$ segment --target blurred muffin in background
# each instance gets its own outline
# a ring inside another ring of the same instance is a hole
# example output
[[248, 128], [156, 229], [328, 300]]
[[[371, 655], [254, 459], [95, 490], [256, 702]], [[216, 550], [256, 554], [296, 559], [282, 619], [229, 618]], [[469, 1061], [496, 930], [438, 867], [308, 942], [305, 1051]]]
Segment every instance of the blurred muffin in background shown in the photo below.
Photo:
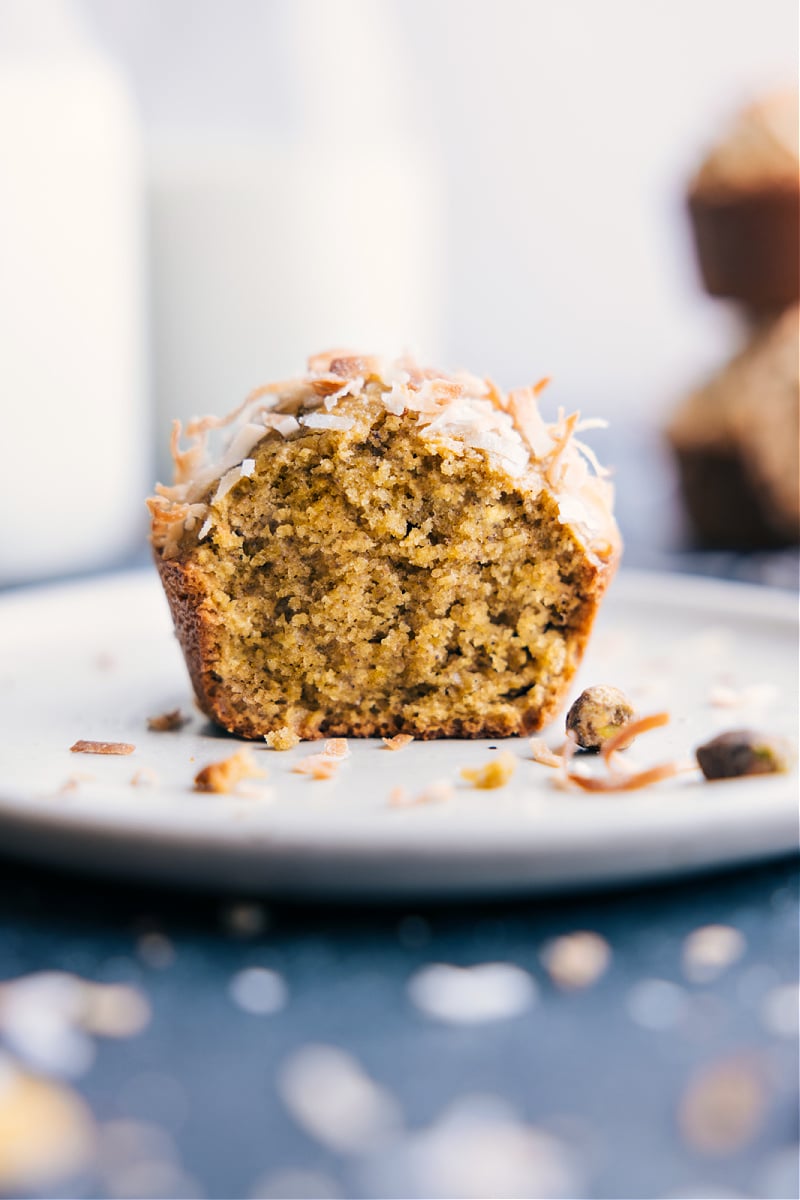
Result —
[[705, 287], [711, 295], [734, 299], [755, 310], [779, 310], [800, 299], [800, 167], [798, 151], [798, 94], [795, 88], [770, 94], [743, 110], [710, 151], [689, 186], [689, 207], [700, 269]]
[[800, 489], [798, 461], [800, 390], [800, 310], [796, 305], [761, 325], [743, 350], [709, 382], [689, 396], [677, 410], [668, 427], [667, 436], [675, 452], [687, 511], [699, 540], [710, 546], [741, 549], [775, 547], [800, 541]]

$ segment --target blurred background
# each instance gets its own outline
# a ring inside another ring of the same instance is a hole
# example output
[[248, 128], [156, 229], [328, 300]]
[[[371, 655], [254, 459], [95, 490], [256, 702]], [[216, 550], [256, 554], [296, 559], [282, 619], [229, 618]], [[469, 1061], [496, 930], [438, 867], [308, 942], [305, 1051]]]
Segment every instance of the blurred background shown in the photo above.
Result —
[[165, 445], [171, 417], [231, 409], [255, 384], [300, 370], [309, 352], [340, 343], [393, 354], [410, 347], [422, 360], [491, 375], [504, 387], [553, 376], [546, 402], [609, 417], [612, 429], [592, 436], [601, 458], [617, 467], [620, 513], [631, 563], [654, 566], [685, 544], [674, 476], [658, 431], [675, 401], [732, 353], [743, 323], [736, 310], [702, 293], [685, 215], [687, 182], [731, 115], [755, 95], [797, 79], [798, 12], [794, 0], [561, 0], [75, 0], [0, 0], [0, 382], [5, 428], [0, 479], [0, 585], [130, 561], [145, 543], [142, 497], [168, 472]]

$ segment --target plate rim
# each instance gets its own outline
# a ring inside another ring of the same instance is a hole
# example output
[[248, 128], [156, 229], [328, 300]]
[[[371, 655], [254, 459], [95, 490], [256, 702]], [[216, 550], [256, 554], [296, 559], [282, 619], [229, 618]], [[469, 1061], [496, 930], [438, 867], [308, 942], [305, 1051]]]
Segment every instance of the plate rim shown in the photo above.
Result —
[[[48, 844], [55, 840], [106, 844], [114, 860], [129, 850], [137, 861], [150, 850], [171, 851], [188, 860], [215, 852], [230, 865], [216, 874], [235, 875], [234, 865], [249, 865], [247, 875], [260, 860], [267, 876], [276, 862], [326, 866], [316, 887], [306, 879], [295, 889], [284, 871], [264, 880], [263, 891], [286, 895], [307, 894], [375, 895], [374, 883], [364, 889], [335, 882], [335, 876], [355, 864], [388, 865], [400, 870], [434, 863], [462, 867], [496, 854], [517, 864], [526, 853], [539, 864], [550, 842], [568, 858], [587, 853], [587, 843], [597, 837], [594, 821], [566, 846], [557, 822], [538, 830], [534, 816], [522, 826], [517, 813], [511, 814], [507, 827], [493, 815], [493, 826], [484, 828], [482, 840], [455, 837], [434, 822], [424, 826], [433, 833], [427, 846], [415, 831], [429, 810], [386, 814], [387, 828], [392, 822], [397, 833], [378, 841], [357, 836], [351, 820], [342, 822], [341, 837], [322, 840], [308, 836], [308, 827], [269, 832], [233, 826], [221, 837], [221, 824], [193, 828], [175, 824], [131, 824], [130, 815], [111, 807], [100, 817], [97, 811], [83, 814], [67, 805], [59, 810], [26, 808], [25, 802], [0, 783], [0, 827], [11, 852], [51, 862], [58, 858], [58, 848]], [[751, 616], [787, 627], [781, 632], [796, 639], [799, 623], [796, 594], [787, 590], [736, 581], [622, 567], [610, 590], [625, 604], [656, 603], [704, 613], [723, 611], [739, 618]], [[795, 853], [800, 845], [800, 816], [783, 794], [791, 786], [784, 777], [767, 781], [770, 790], [753, 857], [744, 852], [705, 855], [697, 864], [669, 865], [643, 872], [648, 880]], [[158, 596], [160, 585], [154, 570], [138, 569], [17, 589], [0, 597], [0, 615], [23, 610], [30, 619], [32, 606], [74, 602], [88, 591], [97, 604], [98, 594], [143, 589]], [[664, 817], [668, 809], [626, 796], [609, 825], [621, 842], [642, 840], [642, 826], [648, 819], [651, 834], [673, 839], [702, 838], [705, 825], [714, 828], [714, 802], [690, 810], [692, 817], [676, 826]], [[577, 890], [585, 884], [531, 878], [522, 883], [518, 870], [513, 879], [487, 887], [491, 893]], [[752, 801], [737, 806], [734, 781], [725, 788], [729, 821], [746, 826]], [[587, 886], [626, 883], [624, 872], [603, 870]], [[148, 877], [147, 864], [139, 861], [127, 864], [124, 873], [135, 878]], [[92, 872], [96, 867], [73, 852], [66, 860]], [[191, 862], [183, 863], [175, 882], [191, 881]], [[387, 896], [403, 894], [406, 890], [395, 882], [386, 889]], [[677, 816], [686, 795], [671, 806], [672, 817]], [[35, 842], [44, 835], [46, 844], [37, 856]], [[460, 888], [444, 886], [441, 894], [458, 894]], [[473, 894], [486, 894], [487, 886], [475, 884]], [[411, 889], [416, 894], [431, 890], [419, 884]], [[8, 638], [11, 620], [2, 623]], [[643, 874], [633, 870], [631, 880]]]

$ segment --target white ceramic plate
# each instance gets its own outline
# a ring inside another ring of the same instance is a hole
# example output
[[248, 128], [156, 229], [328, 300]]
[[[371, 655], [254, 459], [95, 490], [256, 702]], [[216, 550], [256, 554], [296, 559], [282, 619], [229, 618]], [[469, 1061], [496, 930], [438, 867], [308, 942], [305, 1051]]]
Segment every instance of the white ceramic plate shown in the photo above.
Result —
[[[2, 744], [0, 779], [0, 843], [9, 853], [101, 872], [278, 894], [360, 896], [513, 894], [630, 882], [761, 860], [791, 852], [798, 845], [797, 774], [707, 784], [693, 774], [629, 794], [564, 793], [553, 786], [553, 771], [531, 761], [527, 740], [417, 743], [392, 753], [375, 741], [351, 742], [352, 754], [333, 781], [313, 781], [291, 771], [297, 760], [321, 748], [311, 743], [280, 754], [258, 744], [253, 751], [270, 778], [247, 795], [203, 795], [191, 789], [198, 768], [233, 753], [240, 743], [219, 734], [192, 706], [190, 686], [156, 576], [145, 573], [10, 594], [0, 600], [0, 689]], [[642, 737], [627, 755], [641, 765], [689, 755], [695, 746], [720, 729], [750, 725], [797, 736], [796, 602], [792, 595], [739, 585], [623, 571], [611, 588], [573, 693], [593, 682], [613, 683], [627, 692], [642, 713], [668, 708], [672, 724]], [[485, 763], [505, 747], [522, 758], [508, 786], [480, 792], [459, 779], [462, 766]], [[388, 805], [389, 791], [401, 784], [411, 795], [442, 778], [455, 784], [455, 796], [446, 802], [402, 809]], [[126, 741], [137, 747], [128, 758], [70, 754], [76, 739]], [[192, 718], [181, 732], [150, 733], [146, 718], [179, 706]], [[131, 777], [145, 767], [157, 774], [154, 787], [131, 786]], [[723, 708], [711, 702], [719, 689], [739, 706]], [[545, 734], [556, 745], [563, 729], [560, 722]]]

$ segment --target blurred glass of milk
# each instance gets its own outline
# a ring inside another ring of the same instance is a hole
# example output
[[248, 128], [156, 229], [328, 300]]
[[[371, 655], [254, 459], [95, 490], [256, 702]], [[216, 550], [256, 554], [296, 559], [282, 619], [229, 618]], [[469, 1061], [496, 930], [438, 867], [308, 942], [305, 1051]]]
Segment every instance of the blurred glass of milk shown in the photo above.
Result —
[[259, 383], [300, 373], [310, 352], [340, 346], [392, 354], [408, 349], [435, 361], [440, 342], [441, 256], [441, 195], [434, 160], [411, 135], [395, 58], [401, 52], [389, 25], [390, 11], [370, 0], [292, 0], [281, 28], [297, 134], [268, 128], [273, 114], [265, 114], [265, 130], [244, 137], [239, 129], [224, 137], [197, 130], [161, 139], [154, 152], [151, 186], [154, 369], [157, 398], [160, 478], [172, 477], [166, 446], [172, 419], [229, 410]]
[[0, 400], [3, 430], [0, 445], [0, 585], [106, 566], [127, 557], [144, 533], [142, 502], [146, 479], [146, 406], [143, 394], [143, 201], [141, 145], [136, 116], [125, 83], [108, 59], [92, 45], [70, 0], [2, 0], [0, 7]]

